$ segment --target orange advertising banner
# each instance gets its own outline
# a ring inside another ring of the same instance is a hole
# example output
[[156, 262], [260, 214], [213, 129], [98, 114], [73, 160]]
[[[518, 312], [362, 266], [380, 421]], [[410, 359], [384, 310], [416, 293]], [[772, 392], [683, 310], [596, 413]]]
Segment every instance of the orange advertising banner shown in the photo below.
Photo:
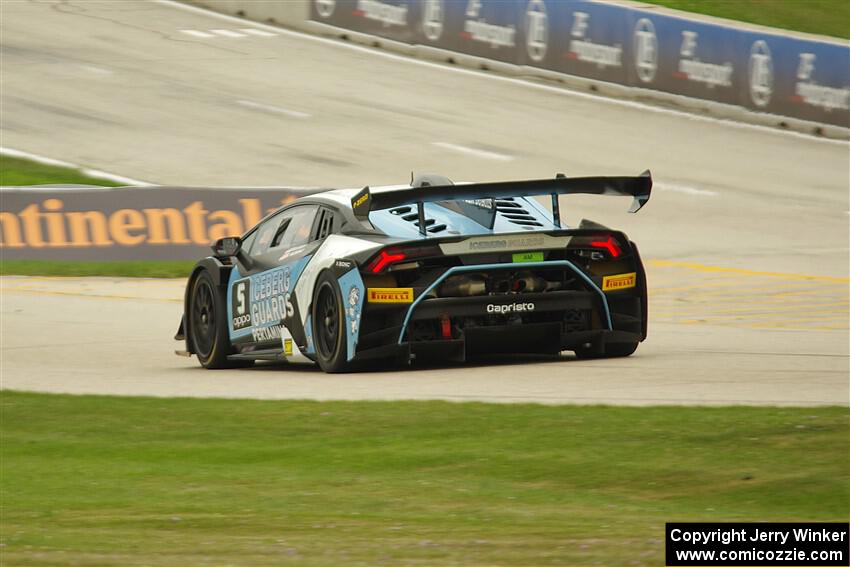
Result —
[[200, 258], [209, 254], [209, 245], [218, 238], [242, 234], [270, 212], [300, 197], [320, 190], [297, 188], [246, 188], [124, 187], [120, 188], [36, 186], [36, 187], [0, 187], [0, 255], [7, 260], [29, 259], [86, 260], [179, 260]]

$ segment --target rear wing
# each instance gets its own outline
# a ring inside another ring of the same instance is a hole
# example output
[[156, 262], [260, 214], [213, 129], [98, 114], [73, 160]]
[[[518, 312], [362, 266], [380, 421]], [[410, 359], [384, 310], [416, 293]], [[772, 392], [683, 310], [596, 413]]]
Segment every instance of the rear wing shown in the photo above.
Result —
[[420, 233], [426, 234], [424, 202], [450, 201], [465, 202], [465, 206], [479, 208], [489, 219], [490, 229], [495, 219], [496, 209], [495, 200], [501, 198], [552, 195], [553, 223], [560, 228], [560, 215], [558, 195], [585, 194], [631, 196], [633, 200], [628, 212], [634, 213], [641, 209], [650, 198], [652, 183], [650, 171], [648, 170], [636, 177], [582, 177], [568, 178], [559, 173], [556, 178], [546, 179], [476, 183], [456, 185], [426, 185], [372, 193], [368, 186], [356, 194], [351, 201], [353, 212], [358, 219], [367, 221], [370, 211], [388, 209], [400, 206], [416, 204], [418, 209]]

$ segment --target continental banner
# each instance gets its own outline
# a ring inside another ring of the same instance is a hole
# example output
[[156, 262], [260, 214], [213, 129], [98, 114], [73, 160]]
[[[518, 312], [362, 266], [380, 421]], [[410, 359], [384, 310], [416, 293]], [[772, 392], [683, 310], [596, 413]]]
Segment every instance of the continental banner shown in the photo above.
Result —
[[850, 128], [850, 44], [844, 40], [810, 38], [775, 30], [690, 17], [687, 13], [635, 7], [590, 0], [311, 0], [311, 19], [325, 24], [417, 45], [421, 45], [591, 79], [733, 105], [756, 111]]
[[174, 187], [124, 187], [114, 188], [39, 186], [35, 187], [0, 187], [0, 254], [4, 260], [185, 260], [198, 259], [210, 253], [209, 245], [218, 238], [242, 234], [268, 213], [297, 198], [318, 191], [314, 189], [276, 188], [214, 189]]

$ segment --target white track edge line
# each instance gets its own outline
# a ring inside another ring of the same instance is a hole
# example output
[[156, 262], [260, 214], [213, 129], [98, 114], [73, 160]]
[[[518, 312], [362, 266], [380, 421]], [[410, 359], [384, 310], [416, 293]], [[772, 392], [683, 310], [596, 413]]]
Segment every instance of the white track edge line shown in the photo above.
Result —
[[621, 100], [595, 94], [580, 92], [563, 88], [531, 82], [511, 77], [486, 73], [470, 69], [442, 64], [413, 57], [401, 55], [294, 30], [275, 26], [213, 11], [208, 9], [182, 3], [176, 0], [153, 0], [158, 4], [230, 22], [248, 23], [257, 28], [272, 31], [280, 35], [301, 38], [316, 42], [366, 53], [390, 59], [447, 71], [520, 85], [572, 97], [588, 99], [613, 105], [680, 117], [691, 120], [714, 123], [731, 127], [768, 133], [779, 136], [788, 136], [815, 142], [847, 146], [850, 141], [816, 137], [808, 134], [728, 119], [724, 119], [627, 100]]
[[107, 172], [95, 169], [89, 168], [76, 164], [16, 149], [0, 146], [0, 155], [28, 159], [42, 164], [77, 169], [82, 173], [91, 177], [132, 185], [141, 186], [152, 186], [153, 184], [143, 181]]

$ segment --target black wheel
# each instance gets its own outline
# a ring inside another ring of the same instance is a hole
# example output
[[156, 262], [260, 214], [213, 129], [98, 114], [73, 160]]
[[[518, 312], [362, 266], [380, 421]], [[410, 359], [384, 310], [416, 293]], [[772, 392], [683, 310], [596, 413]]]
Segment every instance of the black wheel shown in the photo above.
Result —
[[345, 372], [351, 369], [347, 361], [347, 341], [345, 323], [345, 314], [340, 291], [337, 283], [329, 272], [325, 272], [318, 279], [314, 292], [312, 308], [313, 334], [317, 362], [323, 371], [331, 373]]
[[201, 365], [209, 369], [225, 368], [245, 365], [231, 363], [226, 359], [231, 350], [229, 341], [225, 299], [213, 281], [210, 273], [203, 269], [193, 281], [189, 304], [189, 330], [192, 347]]
[[606, 344], [603, 353], [596, 353], [588, 349], [577, 349], [574, 351], [577, 358], [584, 359], [625, 357], [629, 356], [635, 352], [638, 346], [639, 342], [631, 342], [629, 343], [612, 343]]

